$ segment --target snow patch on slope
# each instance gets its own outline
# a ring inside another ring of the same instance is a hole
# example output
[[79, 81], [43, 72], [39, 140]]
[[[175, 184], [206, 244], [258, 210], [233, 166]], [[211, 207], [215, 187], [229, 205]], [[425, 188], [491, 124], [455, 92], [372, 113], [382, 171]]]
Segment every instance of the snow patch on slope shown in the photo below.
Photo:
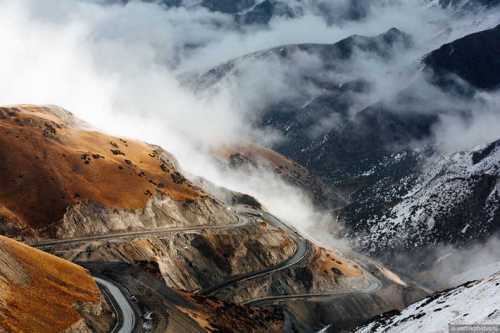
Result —
[[379, 317], [369, 324], [357, 330], [358, 333], [379, 332], [411, 333], [415, 332], [438, 333], [448, 333], [448, 324], [500, 324], [500, 272], [480, 281], [472, 281], [453, 289], [447, 290], [433, 295], [408, 307], [400, 313], [391, 317]]
[[[403, 196], [401, 201], [382, 216], [372, 216], [367, 222], [370, 226], [370, 231], [361, 241], [366, 249], [373, 251], [380, 247], [418, 246], [431, 243], [436, 234], [443, 231], [444, 223], [453, 223], [453, 227], [458, 231], [454, 233], [464, 239], [482, 232], [480, 228], [485, 228], [492, 224], [499, 207], [499, 185], [494, 179], [500, 177], [500, 144], [492, 143], [491, 145], [468, 152], [461, 152], [446, 156], [442, 155], [428, 161], [415, 185], [407, 194]], [[467, 216], [472, 209], [483, 211], [483, 216]], [[475, 223], [472, 218], [479, 218], [481, 223]], [[473, 200], [484, 200], [477, 203]], [[480, 199], [481, 194], [484, 198]]]

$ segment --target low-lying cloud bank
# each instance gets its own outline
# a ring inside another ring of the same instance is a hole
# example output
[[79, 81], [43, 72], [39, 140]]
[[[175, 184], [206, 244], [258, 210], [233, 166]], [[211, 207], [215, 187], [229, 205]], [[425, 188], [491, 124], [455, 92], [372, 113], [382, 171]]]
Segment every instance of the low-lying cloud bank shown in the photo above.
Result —
[[[244, 79], [236, 84], [229, 83], [213, 95], [197, 95], [182, 84], [180, 78], [204, 71], [231, 59], [256, 51], [285, 44], [304, 43], [333, 43], [354, 34], [375, 35], [395, 27], [413, 36], [414, 48], [403, 51], [396, 62], [384, 62], [362, 53], [346, 63], [341, 74], [348, 77], [361, 75], [374, 83], [374, 88], [359, 104], [363, 105], [388, 97], [399, 88], [401, 82], [411, 80], [420, 57], [441, 44], [469, 33], [493, 26], [494, 16], [483, 16], [480, 22], [473, 18], [453, 17], [443, 9], [422, 5], [421, 1], [382, 1], [374, 3], [364, 17], [355, 20], [321, 15], [324, 11], [309, 9], [296, 19], [275, 18], [265, 27], [236, 27], [233, 17], [201, 8], [175, 8], [167, 10], [158, 4], [133, 1], [126, 5], [112, 4], [103, 5], [103, 1], [0, 0], [0, 41], [4, 50], [0, 56], [0, 104], [26, 103], [59, 105], [99, 128], [111, 133], [137, 138], [161, 145], [176, 155], [184, 169], [226, 187], [255, 195], [273, 212], [304, 229], [314, 229], [318, 221], [329, 217], [316, 211], [304, 194], [271, 175], [262, 173], [244, 174], [222, 172], [207, 153], [211, 146], [243, 141], [268, 143], [281, 139], [275, 133], [265, 132], [253, 125], [254, 113], [281, 98], [296, 98], [305, 92], [313, 95], [318, 88], [296, 80], [305, 72], [322, 70], [322, 61], [304, 52], [290, 65], [280, 63], [278, 59], [254, 62], [246, 68]], [[493, 133], [500, 118], [492, 109], [486, 116], [464, 122], [461, 118], [443, 123], [441, 145], [448, 150], [456, 132], [464, 131], [462, 147], [493, 136], [478, 137], [477, 133]], [[328, 3], [328, 10], [333, 13], [346, 4], [344, 0]], [[326, 127], [336, 125], [334, 119]]]
[[464, 248], [456, 248], [452, 246], [441, 246], [436, 251], [438, 259], [435, 263], [432, 272], [433, 278], [444, 287], [453, 287], [466, 282], [483, 278], [495, 273], [500, 270], [500, 254], [498, 250], [500, 243], [500, 239], [494, 236], [482, 244], [477, 244]]

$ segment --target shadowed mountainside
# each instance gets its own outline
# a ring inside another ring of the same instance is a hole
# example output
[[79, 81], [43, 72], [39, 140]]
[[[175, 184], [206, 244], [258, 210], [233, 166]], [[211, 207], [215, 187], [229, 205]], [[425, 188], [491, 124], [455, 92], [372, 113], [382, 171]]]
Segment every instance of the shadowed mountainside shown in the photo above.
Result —
[[436, 83], [441, 86], [447, 86], [451, 80], [450, 75], [456, 75], [472, 86], [481, 89], [490, 90], [494, 90], [500, 86], [500, 59], [498, 55], [500, 54], [500, 43], [497, 42], [500, 38], [500, 24], [492, 29], [471, 34], [442, 46], [425, 57], [424, 62], [428, 67], [434, 71]]

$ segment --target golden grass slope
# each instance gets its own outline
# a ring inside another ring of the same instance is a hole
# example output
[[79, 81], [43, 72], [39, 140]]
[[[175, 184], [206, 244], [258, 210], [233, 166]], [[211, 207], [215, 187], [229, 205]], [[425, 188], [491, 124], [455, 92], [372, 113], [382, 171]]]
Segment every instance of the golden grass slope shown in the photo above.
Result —
[[[4, 234], [17, 234], [31, 235], [37, 232], [48, 233], [63, 216], [69, 206], [82, 201], [91, 201], [109, 208], [119, 208], [132, 209], [143, 208], [153, 195], [166, 195], [175, 200], [194, 200], [205, 194], [184, 178], [176, 169], [175, 159], [158, 147], [141, 142], [114, 137], [98, 132], [82, 128], [77, 120], [68, 112], [56, 107], [44, 107], [24, 105], [9, 107], [0, 107], [0, 189], [0, 221]], [[15, 231], [9, 233], [9, 228]]]
[[280, 154], [270, 149], [252, 144], [238, 144], [240, 145], [224, 146], [220, 147], [214, 151], [214, 155], [229, 160], [238, 156], [256, 165], [260, 162], [268, 163], [270, 167], [271, 167], [278, 172], [287, 172], [294, 173], [298, 176], [303, 177], [307, 176], [308, 172], [304, 167]]
[[0, 236], [0, 332], [59, 332], [69, 329], [83, 319], [77, 308], [98, 308], [101, 300], [100, 292], [93, 278], [81, 267], [8, 238]]

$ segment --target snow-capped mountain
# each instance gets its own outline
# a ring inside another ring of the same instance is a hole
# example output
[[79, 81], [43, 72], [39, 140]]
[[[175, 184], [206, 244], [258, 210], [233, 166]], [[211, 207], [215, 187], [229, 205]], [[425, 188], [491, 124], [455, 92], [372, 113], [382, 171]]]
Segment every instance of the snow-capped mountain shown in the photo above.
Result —
[[[426, 150], [396, 152], [364, 173], [372, 182], [354, 194], [352, 203], [343, 210], [342, 214], [347, 224], [352, 226], [351, 236], [362, 234], [367, 235], [361, 237], [361, 247], [372, 253], [386, 254], [403, 249], [410, 251], [414, 248], [428, 247], [438, 243], [465, 244], [471, 241], [486, 238], [499, 227], [499, 219], [496, 212], [499, 204], [496, 183], [497, 176], [496, 169], [500, 162], [497, 152], [498, 141], [486, 145], [482, 148], [471, 149], [453, 154], [436, 154], [437, 150], [430, 144]], [[442, 89], [464, 94], [468, 96], [476, 96], [478, 89], [491, 90], [498, 86], [500, 76], [495, 74], [500, 68], [496, 55], [498, 45], [495, 41], [500, 37], [500, 28], [495, 28], [470, 35], [443, 46], [427, 55], [424, 61], [428, 70], [432, 71], [432, 82]], [[410, 164], [411, 172], [393, 182], [382, 172], [389, 170], [388, 166], [397, 165], [399, 160], [409, 160]], [[465, 108], [461, 112], [467, 117], [472, 117], [474, 110]], [[433, 126], [439, 119], [428, 119], [428, 125]], [[451, 79], [458, 77], [462, 80]]]
[[500, 140], [473, 151], [456, 153], [448, 156], [442, 155], [427, 161], [413, 187], [402, 197], [400, 202], [380, 215], [374, 215], [356, 222], [366, 226], [369, 232], [361, 238], [361, 247], [368, 251], [377, 253], [400, 250], [410, 251], [414, 248], [428, 247], [437, 244], [465, 244], [473, 240], [485, 239], [500, 228], [500, 196], [498, 183], [500, 163]]
[[[349, 238], [353, 239], [363, 251], [389, 258], [400, 251], [410, 251], [415, 248], [427, 248], [438, 243], [461, 245], [485, 238], [499, 227], [496, 165], [500, 165], [494, 142], [489, 147], [450, 155], [442, 155], [434, 144], [436, 126], [441, 123], [441, 115], [462, 115], [470, 118], [474, 111], [467, 103], [477, 98], [483, 89], [495, 89], [500, 76], [495, 74], [500, 68], [497, 55], [500, 30], [496, 28], [471, 34], [438, 48], [426, 55], [420, 63], [423, 75], [420, 79], [444, 93], [436, 98], [456, 99], [457, 93], [465, 102], [454, 110], [445, 103], [427, 103], [427, 96], [417, 97], [412, 93], [419, 90], [422, 81], [403, 83], [401, 89], [385, 100], [363, 105], [372, 88], [372, 82], [360, 71], [358, 76], [336, 75], [345, 68], [346, 61], [361, 54], [377, 57], [381, 63], [393, 61], [394, 54], [399, 55], [412, 48], [412, 38], [396, 28], [374, 37], [352, 36], [334, 44], [309, 44], [284, 46], [251, 54], [216, 67], [198, 78], [198, 89], [212, 89], [224, 84], [224, 80], [244, 79], [243, 69], [250, 63], [274, 59], [296, 69], [297, 54], [304, 53], [316, 55], [323, 62], [322, 70], [300, 72], [301, 82], [311, 82], [320, 89], [295, 99], [281, 100], [267, 107], [259, 120], [260, 126], [277, 130], [287, 139], [272, 147], [288, 157], [299, 162], [349, 198], [347, 205], [336, 210], [338, 220], [345, 224]], [[427, 105], [425, 112], [405, 112], [409, 108]], [[317, 128], [329, 121], [336, 124], [322, 132]], [[427, 142], [415, 150], [414, 142]], [[314, 130], [322, 134], [310, 135]]]

